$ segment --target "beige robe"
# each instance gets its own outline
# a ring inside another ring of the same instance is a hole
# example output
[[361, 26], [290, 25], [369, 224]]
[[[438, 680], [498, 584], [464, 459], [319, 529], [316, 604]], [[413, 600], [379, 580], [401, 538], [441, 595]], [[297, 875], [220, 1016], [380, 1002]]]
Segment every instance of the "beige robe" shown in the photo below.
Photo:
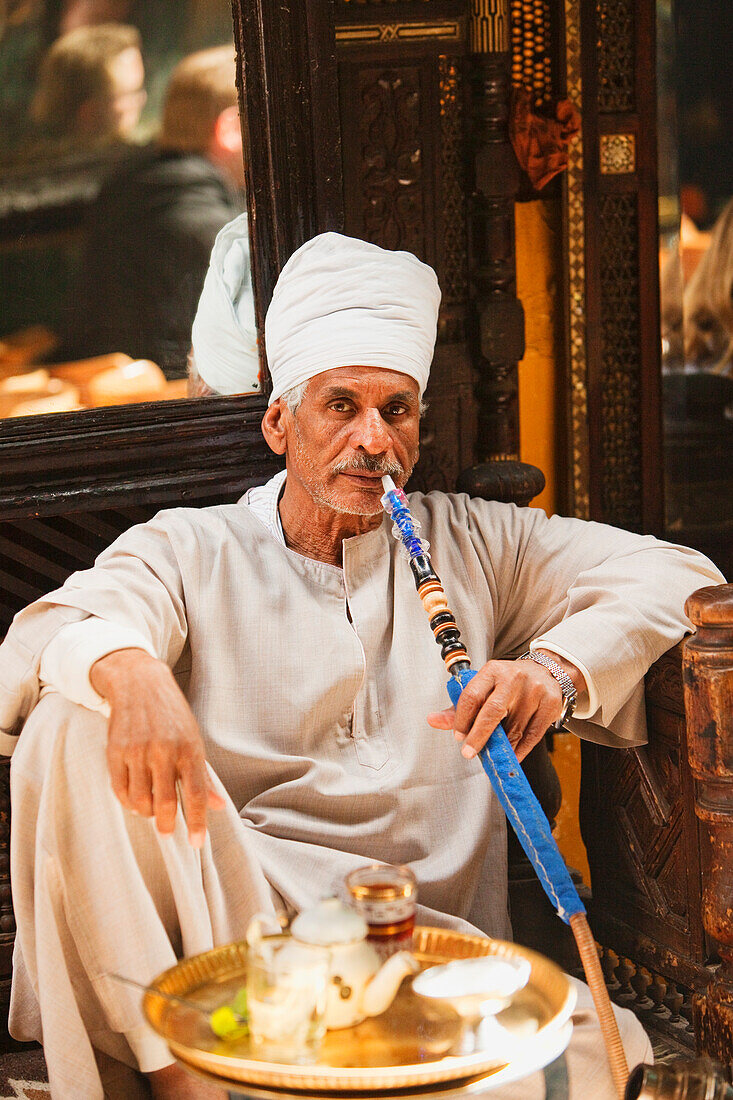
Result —
[[[201, 857], [187, 849], [180, 822], [178, 840], [158, 840], [150, 823], [125, 814], [110, 791], [104, 763], [104, 718], [50, 695], [31, 717], [13, 761], [13, 890], [19, 924], [12, 1020], [17, 1035], [40, 1037], [41, 1026], [56, 1093], [62, 1099], [82, 1072], [93, 1082], [95, 1050], [150, 1071], [168, 1061], [162, 1045], [145, 1032], [135, 999], [114, 986], [108, 974], [118, 972], [146, 981], [176, 958], [241, 935], [251, 914], [270, 902], [269, 887], [290, 907], [297, 909], [332, 891], [347, 871], [368, 860], [411, 863], [420, 884], [421, 920], [508, 936], [504, 818], [478, 762], [464, 761], [449, 734], [429, 729], [423, 716], [446, 705], [445, 672], [403, 557], [384, 522], [376, 531], [344, 542], [344, 570], [297, 555], [277, 542], [245, 504], [197, 510], [173, 509], [124, 535], [88, 570], [22, 613], [0, 651], [0, 725], [10, 732], [38, 698], [37, 672], [42, 648], [62, 624], [89, 614], [142, 632], [162, 659], [174, 667], [203, 731], [209, 763], [229, 796], [227, 811], [212, 817], [211, 838]], [[411, 497], [475, 667], [545, 637], [576, 657], [592, 674], [602, 704], [583, 732], [611, 744], [639, 744], [644, 737], [642, 678], [647, 667], [689, 629], [681, 608], [690, 591], [723, 578], [702, 555], [613, 529], [460, 496]]]

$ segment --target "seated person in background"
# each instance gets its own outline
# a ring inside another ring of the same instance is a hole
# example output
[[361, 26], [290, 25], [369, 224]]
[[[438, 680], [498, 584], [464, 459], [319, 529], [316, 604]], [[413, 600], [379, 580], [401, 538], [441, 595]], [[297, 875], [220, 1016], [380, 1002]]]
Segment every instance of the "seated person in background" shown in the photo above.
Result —
[[686, 361], [700, 370], [711, 370], [717, 373], [733, 374], [733, 199], [728, 202], [714, 225], [708, 247], [686, 284], [683, 297], [683, 318], [684, 344]]
[[38, 85], [30, 112], [38, 128], [39, 152], [60, 154], [73, 152], [91, 153], [130, 139], [145, 104], [144, 73], [139, 32], [132, 26], [110, 23], [78, 28], [60, 37], [50, 48], [41, 65]]
[[87, 218], [85, 246], [78, 281], [70, 296], [64, 325], [65, 339], [57, 358], [75, 359], [115, 351], [158, 363], [168, 378], [185, 378], [192, 323], [216, 233], [243, 208], [244, 173], [236, 88], [233, 46], [222, 46], [195, 53], [178, 64], [168, 86], [160, 132], [156, 141], [116, 171], [103, 187]]
[[[300, 247], [281, 271], [265, 321], [266, 349], [274, 386], [261, 428], [270, 448], [285, 459], [286, 469], [230, 506], [171, 509], [123, 534], [94, 564], [17, 616], [0, 651], [0, 726], [9, 733], [25, 722], [12, 763], [12, 888], [17, 924], [11, 1017], [15, 1037], [43, 1041], [54, 1100], [101, 1099], [137, 1096], [133, 1067], [146, 1073], [154, 1098], [225, 1100], [225, 1093], [188, 1077], [142, 1020], [139, 995], [112, 980], [116, 972], [145, 983], [177, 959], [242, 937], [254, 912], [309, 906], [351, 870], [372, 861], [410, 864], [420, 884], [419, 921], [508, 938], [505, 817], [475, 756], [501, 718], [521, 759], [562, 714], [561, 668], [578, 688], [577, 732], [605, 744], [630, 747], [645, 741], [643, 677], [650, 664], [689, 630], [682, 606], [693, 589], [723, 580], [713, 564], [695, 551], [605, 526], [455, 494], [412, 494], [410, 501], [478, 672], [454, 711], [446, 707], [445, 670], [411, 577], [380, 504], [382, 473], [404, 486], [418, 457], [420, 415], [436, 337], [440, 293], [434, 271], [410, 255], [327, 232]], [[568, 1059], [572, 1100], [615, 1100], [588, 991], [578, 982], [579, 1004]], [[632, 1014], [616, 1010], [631, 1066], [650, 1057], [649, 1043]], [[498, 1100], [538, 1100], [546, 1094], [540, 1074], [491, 1094]], [[209, 301], [211, 333], [233, 308], [222, 278]], [[497, 660], [529, 649], [556, 662]]]

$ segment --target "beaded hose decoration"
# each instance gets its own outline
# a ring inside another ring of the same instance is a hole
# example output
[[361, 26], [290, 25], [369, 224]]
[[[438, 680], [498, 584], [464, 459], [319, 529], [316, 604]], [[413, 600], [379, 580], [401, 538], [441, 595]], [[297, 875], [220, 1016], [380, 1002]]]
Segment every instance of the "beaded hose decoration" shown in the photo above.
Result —
[[[526, 778], [503, 727], [500, 723], [493, 732], [478, 757], [512, 826], [546, 893], [560, 917], [573, 931], [598, 1015], [616, 1089], [623, 1100], [628, 1073], [625, 1056], [603, 978], [594, 941], [587, 922], [585, 909], [552, 834], [548, 820]], [[420, 525], [411, 514], [407, 498], [389, 476], [383, 476], [382, 505], [393, 522], [392, 532], [406, 554], [416, 587], [449, 675], [446, 691], [455, 706], [463, 690], [475, 675], [440, 579], [433, 568], [427, 543], [419, 537]]]

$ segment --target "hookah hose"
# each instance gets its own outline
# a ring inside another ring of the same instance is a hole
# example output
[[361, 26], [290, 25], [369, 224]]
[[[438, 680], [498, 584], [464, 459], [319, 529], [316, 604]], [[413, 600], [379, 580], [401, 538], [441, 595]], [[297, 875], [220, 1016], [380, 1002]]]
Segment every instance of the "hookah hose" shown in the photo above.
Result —
[[[499, 723], [478, 757], [528, 858], [533, 865], [543, 888], [562, 920], [571, 927], [597, 1012], [615, 1087], [620, 1100], [624, 1098], [628, 1072], [626, 1059], [585, 910], [554, 839], [547, 819], [523, 772], [503, 727]], [[388, 475], [382, 478], [384, 490], [382, 504], [393, 521], [393, 534], [406, 551], [416, 587], [450, 677], [446, 686], [451, 701], [455, 706], [462, 691], [475, 675], [440, 580], [433, 569], [426, 542], [419, 538], [419, 525], [412, 517], [407, 499]]]

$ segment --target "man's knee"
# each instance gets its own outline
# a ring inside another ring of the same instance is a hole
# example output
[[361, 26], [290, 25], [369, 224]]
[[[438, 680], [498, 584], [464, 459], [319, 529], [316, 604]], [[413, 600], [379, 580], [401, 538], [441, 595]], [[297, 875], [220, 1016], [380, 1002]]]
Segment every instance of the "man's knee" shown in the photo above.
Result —
[[23, 774], [38, 780], [52, 767], [57, 774], [61, 769], [75, 776], [83, 784], [90, 784], [98, 777], [100, 769], [107, 771], [106, 752], [108, 718], [70, 701], [57, 692], [46, 692], [38, 701], [25, 723], [12, 758], [11, 777]]

